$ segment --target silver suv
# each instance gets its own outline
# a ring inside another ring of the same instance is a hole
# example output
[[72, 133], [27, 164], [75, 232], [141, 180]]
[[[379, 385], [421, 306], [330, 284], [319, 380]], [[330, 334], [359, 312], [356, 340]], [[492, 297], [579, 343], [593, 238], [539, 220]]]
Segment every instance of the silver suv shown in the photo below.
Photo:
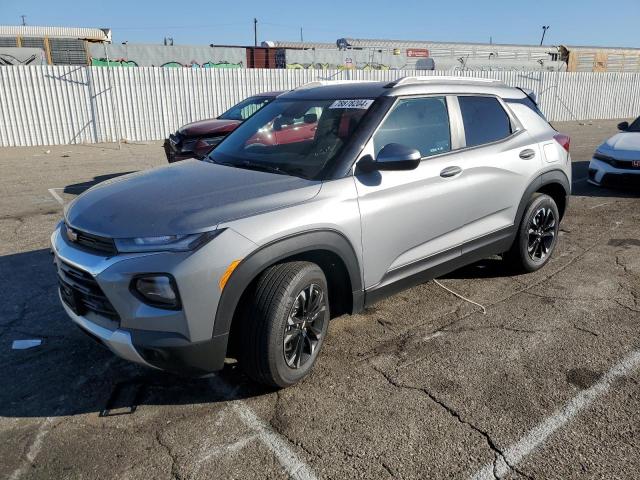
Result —
[[[236, 358], [251, 379], [281, 388], [296, 383], [310, 372], [327, 334], [329, 318], [359, 311], [384, 297], [493, 254], [502, 254], [511, 264], [528, 273], [544, 266], [556, 246], [559, 223], [566, 209], [571, 183], [569, 139], [548, 125], [529, 93], [491, 80], [438, 77], [410, 78], [391, 82], [314, 82], [278, 97], [223, 140], [205, 161], [191, 160], [105, 182], [84, 193], [70, 205], [51, 239], [59, 276], [61, 304], [75, 323], [122, 358], [152, 367], [185, 374], [202, 375], [222, 368], [226, 358]], [[313, 130], [307, 136], [294, 133], [303, 129]]]

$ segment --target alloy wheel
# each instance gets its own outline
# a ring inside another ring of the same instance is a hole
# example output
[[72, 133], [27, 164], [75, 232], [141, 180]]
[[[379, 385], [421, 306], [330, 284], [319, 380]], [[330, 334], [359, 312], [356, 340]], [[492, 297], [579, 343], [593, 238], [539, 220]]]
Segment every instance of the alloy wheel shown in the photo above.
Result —
[[556, 228], [556, 220], [552, 209], [547, 207], [540, 207], [531, 218], [528, 230], [528, 236], [527, 251], [530, 258], [536, 262], [540, 262], [548, 256], [555, 240]]
[[283, 343], [283, 350], [286, 363], [290, 368], [297, 369], [307, 363], [314, 355], [321, 338], [326, 318], [325, 312], [327, 308], [326, 303], [326, 297], [321, 287], [316, 284], [310, 284], [301, 290], [298, 294], [289, 313], [285, 327]]

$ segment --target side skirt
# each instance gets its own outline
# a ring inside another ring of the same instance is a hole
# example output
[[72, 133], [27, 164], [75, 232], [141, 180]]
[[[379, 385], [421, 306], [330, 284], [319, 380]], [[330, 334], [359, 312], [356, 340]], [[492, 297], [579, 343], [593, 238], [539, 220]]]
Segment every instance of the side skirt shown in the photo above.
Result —
[[487, 257], [507, 251], [514, 242], [517, 230], [515, 225], [497, 231], [464, 244], [388, 272], [379, 284], [365, 291], [365, 307], [370, 306], [385, 298], [417, 285], [439, 277]]

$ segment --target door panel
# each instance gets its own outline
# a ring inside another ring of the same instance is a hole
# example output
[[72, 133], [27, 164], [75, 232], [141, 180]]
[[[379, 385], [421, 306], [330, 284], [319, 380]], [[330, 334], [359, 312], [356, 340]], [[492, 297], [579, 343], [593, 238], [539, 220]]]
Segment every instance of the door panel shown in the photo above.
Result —
[[401, 278], [416, 270], [424, 259], [444, 250], [454, 249], [450, 253], [454, 258], [460, 254], [455, 248], [463, 240], [459, 235], [459, 230], [466, 222], [465, 198], [460, 193], [465, 191], [466, 179], [463, 169], [458, 169], [460, 157], [454, 153], [446, 153], [451, 150], [452, 138], [446, 99], [442, 95], [399, 99], [365, 148], [364, 154], [375, 157], [384, 146], [390, 143], [396, 143], [419, 150], [423, 158], [416, 169], [408, 171], [376, 171], [367, 173], [356, 171], [355, 178], [361, 214], [365, 288]]
[[[474, 238], [487, 234], [514, 224], [517, 209], [524, 192], [540, 169], [541, 153], [538, 145], [532, 142], [526, 131], [497, 144], [472, 149], [461, 153], [460, 165], [463, 166], [469, 190], [464, 194], [468, 204], [468, 223], [465, 227], [467, 237]], [[525, 159], [520, 157], [520, 153], [525, 150], [534, 150], [535, 156]]]
[[379, 283], [390, 270], [394, 270], [460, 244], [464, 239], [460, 234], [460, 228], [466, 221], [466, 210], [465, 197], [459, 194], [468, 188], [464, 171], [455, 177], [441, 177], [440, 172], [444, 169], [458, 164], [458, 154], [453, 154], [442, 157], [423, 160], [416, 170], [358, 173], [355, 177], [361, 215], [362, 229], [363, 256], [365, 260], [365, 288], [370, 287]]
[[509, 114], [502, 103], [498, 98], [489, 96], [459, 96], [458, 99], [465, 138], [465, 147], [472, 147], [461, 152], [461, 165], [465, 170], [469, 188], [465, 194], [468, 205], [468, 223], [465, 227], [466, 235], [470, 238], [477, 238], [513, 225], [517, 209], [523, 193], [539, 170], [542, 162], [540, 148]]

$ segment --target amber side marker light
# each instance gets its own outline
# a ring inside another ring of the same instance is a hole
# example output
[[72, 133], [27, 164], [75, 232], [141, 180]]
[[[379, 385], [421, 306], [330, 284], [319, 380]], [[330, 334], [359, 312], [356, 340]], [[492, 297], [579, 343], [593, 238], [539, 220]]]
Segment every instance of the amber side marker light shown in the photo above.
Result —
[[227, 268], [224, 273], [221, 277], [219, 281], [219, 286], [220, 290], [223, 290], [228, 280], [233, 272], [240, 263], [242, 259], [238, 259], [231, 262], [231, 263]]

